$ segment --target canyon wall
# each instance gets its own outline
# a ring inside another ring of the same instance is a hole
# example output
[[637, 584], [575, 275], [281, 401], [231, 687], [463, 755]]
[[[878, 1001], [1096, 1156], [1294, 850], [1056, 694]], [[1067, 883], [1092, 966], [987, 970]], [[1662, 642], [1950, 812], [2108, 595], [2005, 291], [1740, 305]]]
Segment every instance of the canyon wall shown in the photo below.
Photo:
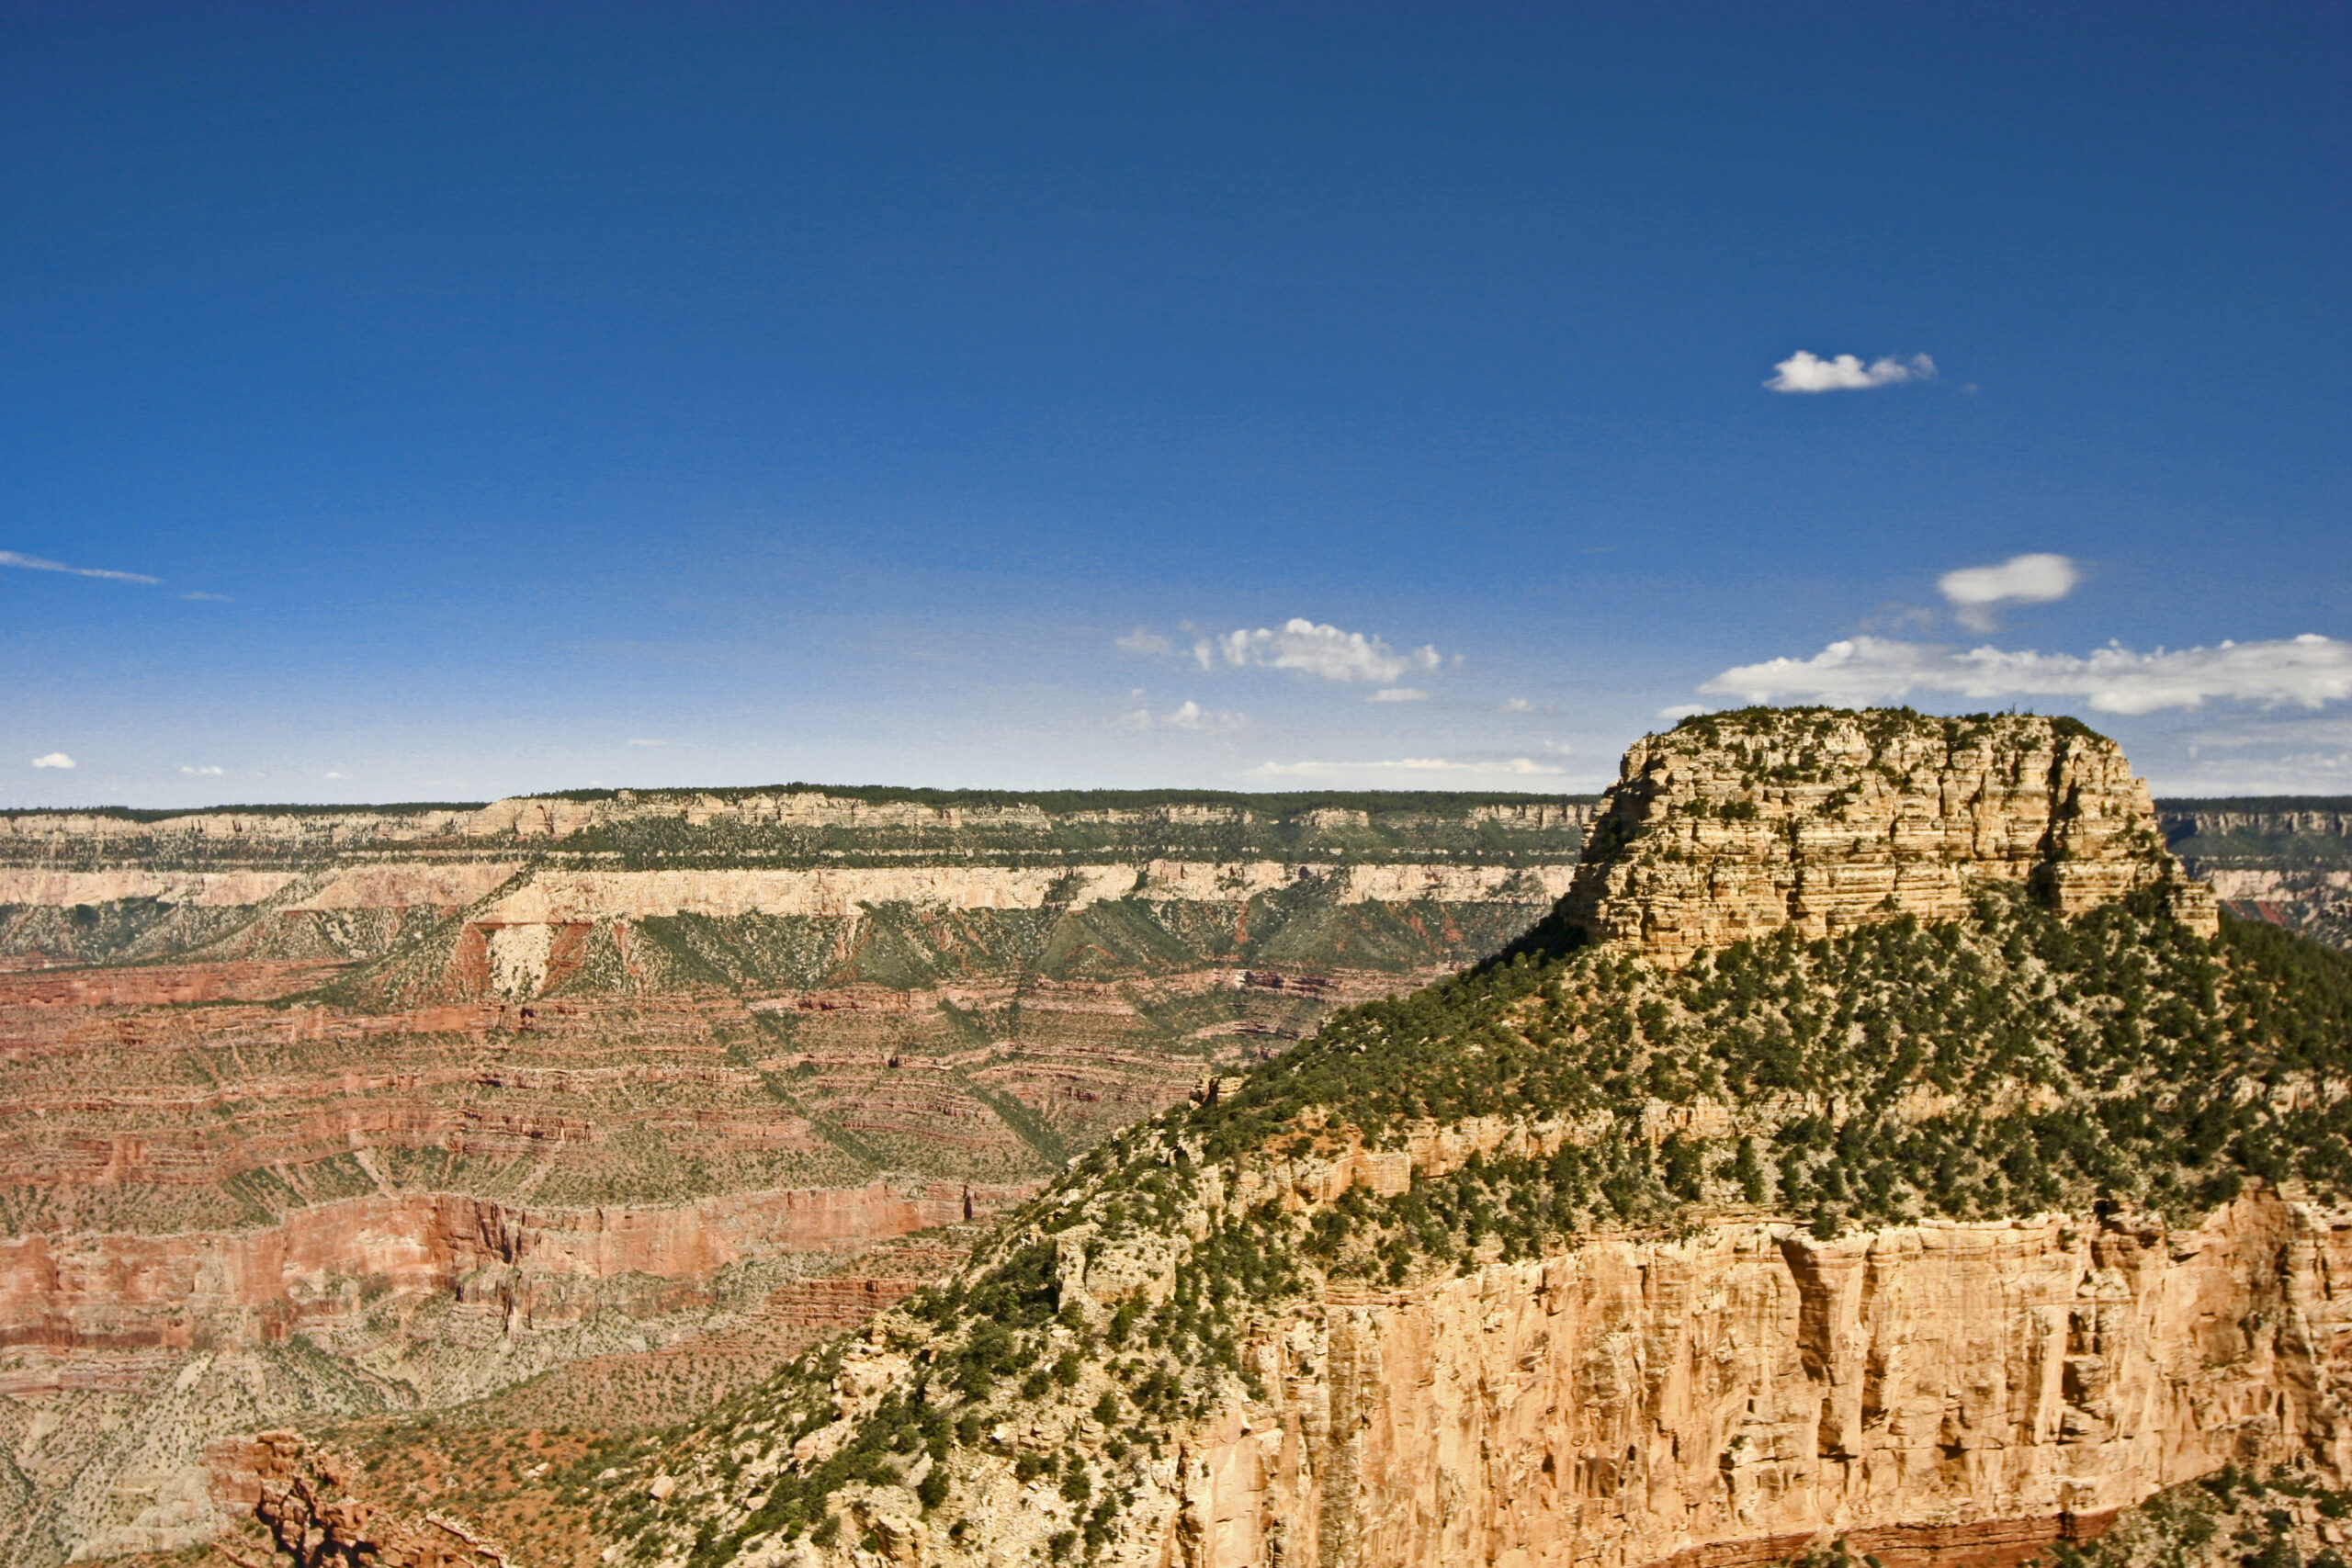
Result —
[[2219, 899], [2242, 918], [2264, 919], [2339, 947], [2352, 947], [2352, 800], [2297, 797], [2257, 799], [2159, 801], [2159, 815], [2171, 847], [2195, 875], [2211, 880]]
[[2341, 1484], [2352, 1457], [2346, 1404], [2352, 1217], [2263, 1195], [2228, 1205], [2195, 1229], [2171, 1233], [2154, 1220], [2052, 1216], [1992, 1224], [1929, 1224], [1820, 1243], [1782, 1224], [1720, 1224], [1681, 1242], [1592, 1237], [1566, 1256], [1485, 1269], [1427, 1291], [1333, 1298], [1252, 1346], [1267, 1400], [1233, 1408], [1157, 1472], [1165, 1485], [1155, 1525], [1170, 1561], [1202, 1568], [1291, 1562], [1357, 1568], [1458, 1562], [1526, 1564], [1754, 1563], [1790, 1554], [1831, 1531], [1893, 1563], [1916, 1553], [2035, 1543], [2226, 1463], [2311, 1462]]
[[1886, 710], [1709, 715], [1634, 744], [1594, 827], [1592, 846], [1562, 908], [1566, 918], [1598, 940], [1633, 943], [1652, 958], [1679, 964], [1696, 953], [1792, 927], [1810, 939], [1905, 913], [1930, 921], [1965, 914], [1973, 887], [1987, 883], [2023, 884], [2068, 914], [2149, 887], [2164, 891], [2179, 919], [2210, 932], [2217, 918], [2210, 891], [2188, 879], [2166, 848], [2151, 798], [2116, 745], [2070, 720], [2013, 715], [1946, 721]]

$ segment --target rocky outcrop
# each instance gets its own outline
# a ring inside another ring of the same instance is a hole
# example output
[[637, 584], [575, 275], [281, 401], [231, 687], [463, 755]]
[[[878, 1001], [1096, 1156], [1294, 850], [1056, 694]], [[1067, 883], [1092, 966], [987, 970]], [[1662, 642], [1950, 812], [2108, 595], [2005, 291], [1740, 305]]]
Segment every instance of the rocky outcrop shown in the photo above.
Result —
[[2026, 886], [2058, 910], [2071, 914], [2144, 888], [2162, 889], [2179, 919], [2210, 932], [2217, 918], [2210, 891], [2189, 881], [2166, 849], [2149, 795], [2115, 744], [2070, 720], [2018, 715], [1941, 720], [1900, 710], [1758, 711], [1702, 716], [1636, 743], [1627, 753], [1561, 912], [1594, 938], [1634, 943], [1653, 959], [1679, 965], [1698, 952], [1792, 927], [1809, 938], [1905, 914], [1933, 921], [1964, 915], [1973, 888], [1987, 882]]
[[1820, 1243], [1781, 1225], [1719, 1224], [1680, 1242], [1595, 1236], [1566, 1257], [1487, 1268], [1430, 1291], [1331, 1299], [1252, 1347], [1267, 1399], [1233, 1407], [1159, 1467], [1121, 1560], [1226, 1568], [1278, 1561], [1363, 1568], [1436, 1562], [1741, 1564], [1784, 1556], [1831, 1532], [1871, 1552], [2042, 1540], [2226, 1463], [2307, 1462], [2341, 1483], [2352, 1454], [2344, 1395], [2352, 1369], [2352, 1304], [2340, 1285], [2352, 1260], [2352, 1217], [2262, 1195], [2227, 1206], [2194, 1230], [2171, 1233], [2154, 1221], [2058, 1215], [1991, 1224], [1930, 1224]]
[[277, 1551], [300, 1568], [334, 1568], [365, 1563], [369, 1568], [504, 1568], [519, 1560], [476, 1527], [435, 1510], [410, 1514], [354, 1495], [353, 1484], [364, 1469], [356, 1460], [329, 1449], [313, 1446], [293, 1430], [272, 1430], [223, 1449], [213, 1460], [219, 1490], [250, 1503]]

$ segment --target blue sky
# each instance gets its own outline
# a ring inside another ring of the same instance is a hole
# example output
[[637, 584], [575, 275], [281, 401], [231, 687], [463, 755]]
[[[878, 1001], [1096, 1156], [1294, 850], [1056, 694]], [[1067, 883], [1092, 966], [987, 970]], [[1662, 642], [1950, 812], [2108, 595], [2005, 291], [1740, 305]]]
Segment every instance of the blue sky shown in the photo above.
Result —
[[2352, 10], [2321, 6], [9, 6], [0, 10], [0, 800], [17, 805], [476, 798], [536, 788], [814, 780], [955, 785], [1599, 787], [1626, 741], [1681, 706], [1805, 698], [2075, 712], [2119, 737], [2165, 792], [2352, 791]]

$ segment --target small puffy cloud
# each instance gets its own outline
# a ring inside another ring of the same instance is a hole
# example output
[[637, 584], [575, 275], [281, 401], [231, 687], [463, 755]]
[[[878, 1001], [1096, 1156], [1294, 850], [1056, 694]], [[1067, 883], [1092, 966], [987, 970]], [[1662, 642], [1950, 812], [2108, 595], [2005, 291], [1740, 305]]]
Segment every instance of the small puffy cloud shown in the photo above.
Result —
[[1408, 687], [1388, 687], [1378, 690], [1364, 700], [1371, 702], [1385, 704], [1419, 702], [1429, 699], [1431, 694], [1428, 691]]
[[1238, 630], [1195, 643], [1193, 657], [1204, 670], [1220, 660], [1229, 667], [1263, 667], [1294, 670], [1329, 681], [1392, 683], [1409, 670], [1436, 671], [1445, 661], [1432, 646], [1400, 653], [1378, 637], [1295, 616], [1279, 629]]
[[1196, 701], [1188, 699], [1170, 712], [1155, 715], [1148, 705], [1142, 705], [1142, 692], [1129, 694], [1139, 705], [1120, 716], [1118, 723], [1124, 728], [1144, 730], [1164, 728], [1200, 732], [1227, 732], [1245, 727], [1247, 716], [1239, 713], [1203, 708]]
[[1204, 709], [1194, 701], [1188, 699], [1176, 709], [1164, 716], [1162, 722], [1170, 728], [1208, 731], [1224, 731], [1239, 728], [1245, 721], [1244, 716], [1237, 713]]
[[2053, 553], [2034, 553], [2017, 556], [1996, 565], [1954, 570], [1938, 579], [1939, 591], [1956, 610], [1956, 618], [1971, 629], [1984, 631], [1993, 628], [1993, 613], [2000, 604], [2050, 603], [2064, 598], [2079, 581], [2079, 572], [2070, 558]]
[[0, 565], [25, 570], [62, 573], [88, 578], [127, 581], [152, 585], [162, 581], [154, 576], [119, 570], [77, 567], [12, 551], [0, 550]]
[[221, 767], [209, 765], [179, 765], [178, 772], [185, 775], [204, 776], [221, 776], [225, 771]]
[[1169, 638], [1152, 632], [1145, 626], [1138, 626], [1131, 632], [1115, 639], [1115, 646], [1126, 652], [1147, 656], [1164, 656], [1173, 651], [1173, 646]]
[[1969, 650], [1865, 637], [1834, 642], [1808, 660], [1780, 659], [1728, 670], [1700, 686], [1701, 692], [1759, 703], [1802, 699], [1851, 706], [1898, 701], [1914, 693], [1941, 694], [1977, 701], [2046, 697], [2083, 703], [2094, 711], [2127, 715], [2199, 706], [2211, 700], [2313, 707], [2352, 695], [2352, 643], [2308, 633], [2298, 637], [2141, 653], [2113, 645], [2085, 657], [1982, 647]]
[[30, 765], [37, 769], [72, 770], [79, 765], [73, 757], [60, 750], [31, 759]]
[[348, 776], [341, 772], [330, 771], [322, 775], [325, 780], [339, 781], [345, 780]]
[[1921, 353], [1905, 360], [1886, 355], [1866, 365], [1859, 356], [1848, 353], [1824, 359], [1802, 349], [1775, 366], [1775, 376], [1762, 384], [1769, 389], [1783, 393], [1818, 393], [1839, 390], [1867, 389], [1934, 379], [1939, 372], [1930, 356]]
[[1657, 709], [1654, 716], [1657, 719], [1669, 722], [1675, 722], [1712, 711], [1707, 704], [1682, 704], [1670, 705]]

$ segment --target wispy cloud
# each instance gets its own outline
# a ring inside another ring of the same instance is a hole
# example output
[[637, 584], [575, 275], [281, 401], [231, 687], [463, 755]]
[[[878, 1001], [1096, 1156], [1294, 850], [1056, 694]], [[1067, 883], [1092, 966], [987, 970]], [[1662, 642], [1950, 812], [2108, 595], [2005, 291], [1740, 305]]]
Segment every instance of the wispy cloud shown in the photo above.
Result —
[[1938, 371], [1933, 360], [1924, 353], [1905, 359], [1886, 355], [1866, 365], [1857, 355], [1843, 354], [1824, 359], [1802, 349], [1774, 367], [1776, 374], [1762, 384], [1775, 392], [1804, 394], [1875, 389], [1937, 378]]
[[152, 585], [159, 583], [162, 580], [146, 574], [113, 570], [80, 567], [0, 549], [0, 565], [25, 570], [62, 573], [87, 578], [126, 581]]
[[182, 600], [223, 603], [233, 603], [230, 596], [208, 592], [195, 591], [180, 594]]
[[2352, 695], [2352, 643], [2308, 633], [2298, 637], [2139, 653], [2115, 645], [2085, 657], [1982, 647], [1969, 650], [1864, 637], [1832, 643], [1809, 660], [1780, 659], [1725, 671], [1698, 688], [1702, 693], [1761, 703], [1797, 699], [1848, 705], [1897, 701], [1914, 693], [1942, 694], [1983, 701], [2021, 697], [2081, 701], [2096, 712], [2132, 715], [2230, 700], [2311, 708]]
[[61, 751], [56, 751], [31, 759], [30, 765], [37, 769], [72, 770], [79, 765], [73, 757]]
[[1233, 668], [1254, 666], [1293, 670], [1329, 681], [1391, 683], [1409, 670], [1436, 671], [1444, 661], [1432, 645], [1400, 653], [1379, 637], [1295, 616], [1279, 629], [1240, 629], [1196, 643], [1193, 654], [1202, 669], [1212, 669], [1219, 660]]
[[221, 766], [207, 765], [184, 765], [178, 766], [178, 772], [186, 775], [209, 776], [220, 776], [225, 773]]
[[1955, 570], [1943, 574], [1938, 581], [1939, 591], [1956, 610], [1956, 619], [1972, 630], [1989, 631], [1995, 626], [1995, 612], [2001, 604], [2050, 603], [2064, 598], [2079, 581], [2079, 573], [2072, 558], [2052, 552], [2018, 555], [1996, 565]]
[[339, 781], [345, 780], [348, 776], [341, 772], [330, 771], [325, 773], [322, 776], [325, 780]]
[[1385, 704], [1409, 703], [1428, 700], [1431, 694], [1429, 691], [1408, 687], [1386, 687], [1376, 691], [1365, 699], [1369, 702]]
[[1168, 637], [1153, 632], [1145, 626], [1138, 626], [1131, 632], [1115, 639], [1115, 646], [1125, 651], [1144, 656], [1164, 656], [1173, 651], [1173, 645]]

